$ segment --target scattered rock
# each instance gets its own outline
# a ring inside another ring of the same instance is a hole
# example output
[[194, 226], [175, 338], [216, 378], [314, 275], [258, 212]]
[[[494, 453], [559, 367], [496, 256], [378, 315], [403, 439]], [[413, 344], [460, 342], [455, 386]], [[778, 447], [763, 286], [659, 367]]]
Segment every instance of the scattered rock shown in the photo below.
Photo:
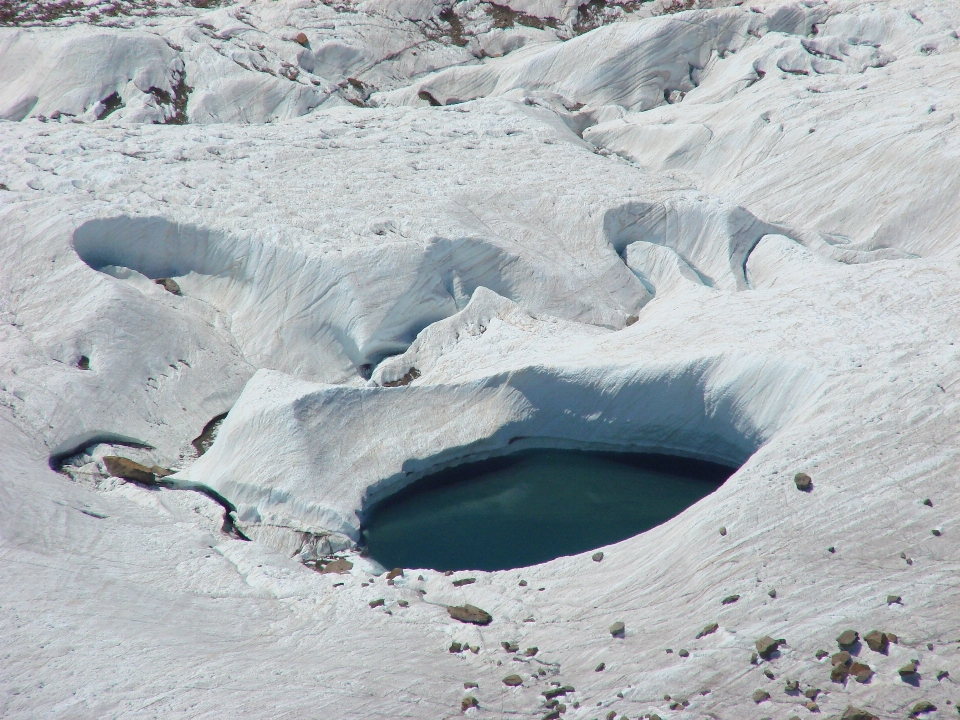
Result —
[[501, 646], [509, 653], [516, 653], [519, 649], [519, 645], [515, 642], [502, 641]]
[[858, 662], [853, 662], [849, 668], [849, 674], [853, 676], [858, 681], [856, 682], [864, 683], [868, 682], [875, 672], [866, 664]]
[[841, 717], [841, 720], [879, 720], [876, 716], [869, 712], [852, 706], [848, 706]]
[[948, 677], [949, 677], [949, 672], [945, 670], [940, 670], [939, 672], [938, 670], [936, 677], [938, 681], [940, 681]]
[[820, 693], [822, 691], [818, 688], [810, 688], [803, 692], [805, 697], [811, 700], [815, 700]]
[[926, 506], [931, 507], [933, 506], [932, 500], [928, 498], [923, 500], [922, 504]]
[[335, 558], [335, 559], [325, 564], [320, 568], [318, 568], [319, 572], [323, 574], [347, 574], [353, 567], [353, 563], [343, 558]]
[[388, 584], [392, 584], [396, 577], [404, 577], [404, 573], [402, 568], [394, 568], [388, 573], [386, 577]]
[[156, 476], [151, 470], [145, 466], [123, 457], [115, 456], [104, 456], [103, 461], [107, 471], [111, 476], [118, 477], [130, 481], [145, 484], [154, 484], [156, 481]]
[[859, 639], [859, 634], [853, 630], [846, 630], [839, 635], [836, 639], [839, 647], [844, 650], [853, 647]]
[[759, 657], [757, 653], [755, 652], [751, 654], [750, 663], [753, 665], [757, 665], [759, 661]]
[[706, 636], [716, 632], [719, 627], [718, 623], [714, 622], [707, 625], [697, 634], [695, 639], [699, 639]]
[[158, 278], [154, 280], [155, 284], [159, 285], [172, 294], [180, 296], [182, 294], [180, 287], [176, 281], [171, 278]]
[[775, 679], [775, 676], [773, 672], [769, 668], [765, 668], [763, 672], [763, 673], [767, 678], [771, 680]]
[[457, 587], [461, 587], [467, 585], [472, 584], [476, 582], [476, 578], [464, 578], [453, 581], [453, 586]]
[[479, 707], [479, 702], [475, 697], [471, 696], [465, 696], [461, 702], [461, 711], [464, 712], [471, 708], [475, 708]]
[[834, 546], [831, 546], [827, 548], [827, 551], [832, 554], [833, 554], [837, 551], [836, 550]]
[[727, 530], [725, 526], [719, 529], [719, 532], [721, 536], [726, 536], [727, 534]]
[[305, 33], [299, 32], [294, 39], [299, 44], [303, 46], [307, 46], [309, 41]]
[[910, 677], [918, 672], [918, 663], [916, 660], [912, 660], [905, 665], [899, 668], [898, 672], [901, 677]]
[[625, 624], [622, 622], [615, 622], [609, 627], [609, 631], [612, 636], [616, 638], [625, 638]]
[[557, 697], [564, 696], [568, 693], [571, 693], [575, 691], [574, 686], [566, 685], [546, 690], [541, 693], [547, 700], [551, 700]]
[[592, 555], [592, 560], [595, 562], [600, 562], [602, 561], [604, 557], [604, 553], [602, 552], [597, 552]]
[[852, 661], [852, 656], [850, 652], [846, 651], [842, 651], [835, 654], [831, 657], [831, 662], [834, 666], [842, 664], [848, 667]]
[[885, 634], [887, 638], [890, 643], [898, 644], [898, 636], [895, 634], [890, 632], [886, 632]]
[[524, 682], [520, 676], [515, 674], [511, 674], [503, 678], [502, 683], [510, 687], [521, 686]]
[[902, 604], [902, 597], [898, 595], [887, 595], [887, 605], [898, 604]]
[[937, 709], [935, 705], [928, 701], [922, 700], [915, 704], [911, 711], [911, 715], [916, 716], [922, 713], [931, 712]]
[[727, 605], [732, 604], [736, 602], [740, 599], [740, 595], [735, 594], [725, 597], [721, 602], [722, 605]]
[[780, 642], [768, 636], [765, 636], [755, 642], [755, 643], [759, 656], [764, 659], [768, 659], [779, 649]]
[[847, 665], [841, 663], [834, 666], [831, 670], [830, 677], [831, 681], [839, 683], [843, 683], [849, 673], [849, 669]]
[[805, 492], [810, 492], [812, 489], [812, 480], [808, 474], [802, 472], [795, 475], [794, 481], [798, 490]]
[[374, 608], [384, 606], [385, 602], [385, 599], [381, 598], [369, 602], [369, 607]]
[[804, 704], [805, 708], [812, 712], [816, 713], [819, 712], [819, 705], [814, 701], [809, 701]]
[[448, 606], [447, 610], [450, 617], [461, 622], [479, 625], [488, 625], [493, 619], [490, 614], [481, 609], [469, 604], [461, 606]]
[[815, 656], [817, 660], [820, 660], [828, 656], [829, 654], [828, 652], [821, 649], [816, 652]]
[[595, 668], [595, 672], [600, 672], [604, 671], [606, 666], [604, 662], [602, 662]]
[[787, 680], [785, 683], [784, 691], [789, 694], [794, 693], [798, 693], [800, 688], [800, 683], [796, 680]]
[[873, 630], [865, 635], [863, 639], [871, 650], [875, 652], [886, 653], [888, 646], [888, 639], [885, 634], [878, 630]]
[[463, 647], [461, 643], [455, 641], [451, 643], [448, 652], [451, 653], [459, 653], [463, 651]]
[[931, 532], [933, 536], [939, 537], [943, 534], [942, 533], [941, 531], [937, 529], [932, 529]]
[[406, 608], [409, 607], [409, 602], [406, 600], [398, 600], [398, 606], [402, 608]]
[[609, 720], [615, 720], [616, 716], [616, 711], [611, 711], [607, 713], [606, 719]]
[[77, 363], [77, 367], [82, 370], [90, 370], [90, 358], [84, 355], [81, 355]]
[[520, 580], [518, 584], [519, 584], [520, 587], [526, 587], [528, 584], [526, 580]]
[[530, 657], [536, 656], [538, 652], [538, 647], [529, 647], [524, 651], [525, 656]]
[[768, 592], [768, 596], [772, 598], [776, 598], [777, 594], [776, 589], [770, 589]]
[[678, 653], [679, 657], [680, 657], [684, 658], [689, 657], [689, 652], [685, 649], [680, 649]]
[[758, 704], [766, 701], [771, 697], [768, 691], [762, 689], [758, 689], [752, 694], [752, 698], [754, 702]]

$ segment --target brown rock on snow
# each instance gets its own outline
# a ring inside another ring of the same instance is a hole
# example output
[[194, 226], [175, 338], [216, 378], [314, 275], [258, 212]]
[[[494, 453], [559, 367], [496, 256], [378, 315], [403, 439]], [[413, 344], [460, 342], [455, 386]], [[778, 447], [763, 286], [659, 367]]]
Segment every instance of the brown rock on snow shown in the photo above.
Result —
[[126, 480], [146, 484], [152, 484], [156, 482], [156, 474], [149, 468], [124, 457], [116, 456], [104, 456], [103, 461], [108, 473], [112, 476], [121, 478]]
[[805, 492], [809, 492], [812, 488], [812, 481], [809, 475], [803, 472], [796, 474], [794, 481], [798, 490]]
[[481, 609], [469, 604], [461, 606], [448, 606], [447, 610], [450, 617], [461, 622], [479, 625], [488, 625], [493, 619], [491, 615]]

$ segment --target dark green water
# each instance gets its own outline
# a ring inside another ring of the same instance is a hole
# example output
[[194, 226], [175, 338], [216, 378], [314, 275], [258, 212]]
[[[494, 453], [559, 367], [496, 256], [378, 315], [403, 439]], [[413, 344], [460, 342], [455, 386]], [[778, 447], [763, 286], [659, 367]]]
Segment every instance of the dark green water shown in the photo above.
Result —
[[494, 570], [523, 567], [600, 547], [637, 535], [668, 520], [719, 487], [736, 470], [715, 464], [670, 456], [540, 449], [522, 451], [506, 456], [449, 468], [424, 478], [372, 508], [363, 532], [369, 555], [385, 567], [426, 568], [441, 570]]

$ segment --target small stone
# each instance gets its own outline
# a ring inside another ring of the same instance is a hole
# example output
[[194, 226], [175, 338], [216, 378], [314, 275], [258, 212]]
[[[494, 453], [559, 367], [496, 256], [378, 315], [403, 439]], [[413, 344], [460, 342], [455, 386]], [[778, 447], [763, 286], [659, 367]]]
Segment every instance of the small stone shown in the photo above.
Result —
[[665, 650], [666, 654], [673, 654], [673, 652], [674, 652], [672, 648], [666, 648]]
[[886, 653], [888, 646], [888, 639], [885, 634], [878, 630], [872, 630], [864, 636], [864, 640], [870, 649], [875, 652]]
[[907, 558], [906, 561], [907, 564], [912, 566], [913, 562], [912, 558]]
[[604, 557], [604, 553], [602, 552], [597, 552], [592, 555], [592, 560], [595, 562], [600, 562], [602, 561]]
[[470, 650], [470, 652], [474, 654], [478, 654], [480, 649], [479, 646], [472, 646], [466, 645], [465, 648]]
[[819, 712], [819, 706], [816, 702], [811, 700], [804, 704], [805, 708], [812, 712]]
[[662, 720], [662, 719], [659, 715], [655, 714], [651, 714], [649, 717], [649, 720]]
[[916, 703], [912, 709], [911, 714], [915, 716], [921, 713], [931, 712], [937, 709], [935, 705], [928, 701], [923, 700]]
[[369, 607], [374, 608], [384, 606], [385, 602], [385, 599], [381, 598], [369, 602]]
[[923, 500], [922, 504], [926, 506], [931, 507], [933, 506], [932, 500], [928, 498]]
[[887, 638], [890, 643], [898, 644], [898, 636], [895, 634], [890, 632], [886, 632], [885, 634]]
[[566, 685], [547, 690], [541, 693], [547, 700], [551, 700], [557, 697], [564, 696], [568, 693], [575, 692], [574, 686]]
[[846, 630], [839, 635], [836, 640], [841, 649], [847, 649], [853, 646], [859, 640], [859, 634], [853, 630]]
[[714, 622], [707, 625], [697, 634], [695, 639], [699, 639], [715, 632], [719, 627], [718, 623]]
[[619, 621], [614, 623], [609, 627], [609, 631], [612, 636], [616, 638], [625, 638], [625, 624]]
[[839, 683], [844, 682], [849, 672], [847, 665], [841, 663], [834, 666], [831, 670], [830, 677], [831, 681]]
[[467, 585], [472, 584], [476, 582], [476, 578], [464, 578], [453, 581], [453, 586], [457, 587], [461, 587]]
[[841, 720], [879, 720], [876, 716], [869, 712], [852, 706], [848, 706], [841, 717]]
[[624, 695], [622, 691], [617, 693], [617, 697], [620, 699], [624, 699]]
[[780, 645], [779, 641], [774, 639], [769, 636], [765, 636], [755, 642], [755, 644], [758, 654], [764, 659], [769, 659], [773, 653], [777, 651]]
[[156, 482], [156, 475], [147, 467], [131, 460], [127, 458], [116, 456], [104, 456], [103, 461], [108, 473], [112, 476], [133, 482], [151, 485]]
[[685, 649], [681, 649], [678, 653], [679, 657], [685, 658], [690, 656], [689, 655], [690, 653]]
[[448, 606], [447, 610], [450, 617], [461, 622], [479, 625], [488, 625], [493, 619], [491, 615], [481, 609], [469, 604], [461, 606]]
[[409, 602], [406, 600], [399, 600], [398, 602], [398, 606], [402, 608], [406, 608], [409, 607]]
[[849, 674], [854, 676], [857, 681], [861, 683], [867, 683], [874, 674], [871, 668], [866, 664], [858, 662], [853, 662], [849, 668]]
[[938, 670], [936, 677], [938, 681], [940, 681], [948, 677], [949, 677], [949, 672], [945, 670], [940, 670], [939, 672]]
[[752, 694], [752, 698], [755, 703], [759, 704], [769, 699], [771, 695], [767, 691], [762, 689], [758, 689]]
[[836, 550], [834, 546], [831, 546], [827, 548], [827, 551], [832, 554], [833, 554], [837, 551]]
[[726, 536], [727, 534], [727, 530], [725, 526], [719, 529], [719, 532], [721, 536]]
[[515, 653], [519, 651], [519, 645], [515, 642], [502, 641], [501, 646], [509, 653]]
[[849, 666], [852, 660], [851, 652], [846, 651], [842, 651], [835, 654], [831, 657], [831, 662], [834, 666], [842, 664], [846, 666]]
[[450, 653], [459, 653], [463, 651], [463, 647], [461, 643], [453, 641], [451, 644], [448, 651]]
[[604, 671], [606, 666], [604, 662], [602, 662], [595, 668], [595, 672], [600, 672]]
[[786, 680], [784, 690], [787, 693], [795, 693], [799, 692], [800, 684], [798, 680]]
[[802, 472], [795, 475], [794, 481], [798, 490], [805, 492], [810, 492], [812, 488], [812, 480], [808, 474]]
[[927, 645], [927, 649], [931, 651], [933, 651], [934, 647], [933, 643], [928, 643]]
[[829, 655], [829, 653], [828, 652], [821, 649], [822, 650], [818, 650], [815, 656], [817, 660], [821, 660]]
[[467, 681], [469, 682], [464, 682], [463, 685], [464, 689], [478, 688], [479, 687], [478, 683], [474, 682], [471, 682]]
[[776, 598], [777, 594], [776, 589], [770, 589], [768, 592], [768, 596], [772, 598]]
[[452, 576], [454, 573], [454, 571], [450, 570], [446, 571], [443, 572], [444, 576]]
[[942, 533], [939, 529], [932, 529], [931, 532], [933, 536], [939, 537], [943, 534]]
[[755, 652], [751, 654], [750, 663], [753, 665], [757, 665], [759, 661], [759, 657], [757, 653]]
[[606, 715], [607, 720], [615, 720], [616, 716], [616, 711], [611, 711]]
[[763, 673], [767, 678], [771, 680], [775, 679], [775, 676], [773, 672], [769, 668], [765, 668], [763, 672]]
[[898, 672], [901, 677], [908, 677], [916, 673], [918, 669], [918, 665], [917, 661], [913, 660], [912, 661], [903, 666], [899, 668]]
[[898, 604], [902, 604], [902, 597], [898, 595], [887, 595], [887, 605]]
[[520, 676], [515, 674], [511, 674], [503, 678], [502, 683], [510, 687], [514, 687], [519, 686], [523, 684], [523, 680]]
[[822, 691], [818, 688], [810, 688], [803, 692], [805, 697], [811, 700], [815, 700], [820, 693]]
[[475, 697], [471, 696], [465, 696], [461, 702], [461, 711], [464, 712], [471, 708], [475, 708], [479, 707], [479, 702]]
[[347, 574], [353, 567], [353, 563], [343, 558], [336, 558], [325, 565], [318, 571], [323, 574]]
[[525, 651], [525, 653], [524, 653], [527, 657], [531, 657], [536, 656], [538, 652], [538, 648], [536, 647], [528, 647]]
[[528, 584], [526, 580], [520, 580], [518, 584], [521, 587], [526, 587]]
[[170, 278], [159, 278], [154, 280], [155, 284], [162, 286], [166, 290], [171, 293], [178, 296], [182, 294], [180, 287], [176, 281]]
[[295, 36], [295, 41], [302, 46], [306, 46], [308, 43], [308, 39], [305, 33], [300, 32]]
[[78, 369], [85, 370], [90, 370], [90, 358], [82, 354], [77, 362]]
[[732, 604], [736, 602], [740, 599], [740, 595], [735, 594], [725, 597], [721, 602], [722, 605], [727, 605]]

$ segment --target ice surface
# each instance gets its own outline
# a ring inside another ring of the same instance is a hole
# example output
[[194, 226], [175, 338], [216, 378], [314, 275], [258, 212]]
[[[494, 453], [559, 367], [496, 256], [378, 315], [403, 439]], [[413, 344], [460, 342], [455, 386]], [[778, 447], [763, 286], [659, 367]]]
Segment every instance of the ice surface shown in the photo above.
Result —
[[[960, 584], [958, 543], [960, 242], [960, 10], [952, 3], [918, 0], [590, 5], [567, 2], [276, 2], [131, 4], [35, 2], [0, 11], [0, 371], [0, 715], [7, 717], [459, 717], [465, 693], [479, 700], [465, 717], [542, 717], [549, 682], [571, 685], [563, 717], [787, 717], [809, 713], [784, 682], [822, 689], [817, 702], [825, 717], [863, 706], [879, 717], [904, 717], [920, 698], [949, 709], [956, 658]], [[576, 555], [518, 571], [471, 574], [476, 583], [412, 568], [390, 580], [354, 546], [364, 513], [379, 499], [442, 466], [528, 447], [660, 450], [744, 466], [720, 489], [661, 527], [604, 549], [603, 562]], [[815, 657], [848, 628], [897, 633], [887, 655], [861, 650], [873, 680], [831, 683], [829, 662]], [[106, 475], [107, 454], [175, 471], [162, 486], [141, 487]], [[470, 604], [494, 616], [485, 628], [456, 622], [443, 606]], [[751, 665], [756, 639], [786, 638], [778, 659]], [[192, 440], [229, 410], [212, 446], [201, 456]], [[896, 668], [919, 658], [919, 687], [902, 681]], [[534, 656], [505, 652], [503, 640], [539, 649]], [[794, 474], [811, 475], [813, 491], [797, 491]], [[501, 679], [517, 672], [525, 684], [508, 689]]]

